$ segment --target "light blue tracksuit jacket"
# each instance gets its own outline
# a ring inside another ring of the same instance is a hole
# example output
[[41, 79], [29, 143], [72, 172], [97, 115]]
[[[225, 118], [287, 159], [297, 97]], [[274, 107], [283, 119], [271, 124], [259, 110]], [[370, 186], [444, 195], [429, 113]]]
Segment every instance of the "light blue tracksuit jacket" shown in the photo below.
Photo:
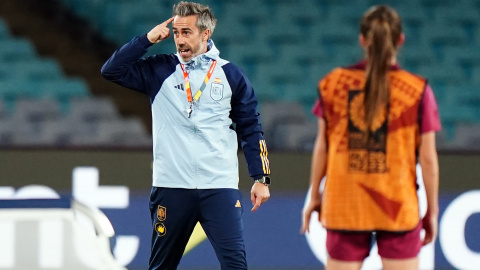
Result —
[[270, 173], [267, 151], [257, 111], [257, 100], [252, 87], [244, 73], [235, 65], [219, 57], [219, 52], [211, 39], [208, 43], [208, 51], [185, 63], [193, 96], [202, 84], [213, 60], [217, 60], [216, 67], [198, 102], [195, 102], [190, 119], [186, 115], [189, 108], [181, 65], [182, 61], [177, 54], [159, 54], [142, 59], [151, 44], [145, 35], [135, 38], [115, 52], [102, 68], [102, 75], [107, 79], [121, 85], [146, 94], [150, 97], [152, 111], [153, 161], [153, 186], [162, 187], [196, 189], [238, 188], [238, 180], [237, 135], [244, 152], [250, 176], [256, 179]]

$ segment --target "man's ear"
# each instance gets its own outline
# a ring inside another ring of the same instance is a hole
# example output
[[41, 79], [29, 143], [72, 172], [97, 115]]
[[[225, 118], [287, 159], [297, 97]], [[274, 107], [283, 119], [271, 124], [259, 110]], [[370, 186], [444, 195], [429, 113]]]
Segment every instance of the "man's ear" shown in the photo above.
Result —
[[208, 41], [208, 40], [210, 36], [210, 29], [205, 29], [202, 34], [202, 41]]

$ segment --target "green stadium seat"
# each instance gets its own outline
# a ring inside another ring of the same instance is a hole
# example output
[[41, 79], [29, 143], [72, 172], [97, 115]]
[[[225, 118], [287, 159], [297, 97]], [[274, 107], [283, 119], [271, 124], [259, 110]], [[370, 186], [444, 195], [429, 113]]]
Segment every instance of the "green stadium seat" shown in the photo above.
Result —
[[446, 6], [438, 6], [433, 9], [434, 15], [434, 20], [441, 23], [445, 22], [449, 24], [456, 24], [460, 25], [467, 24], [477, 24], [479, 20], [479, 15], [478, 10], [469, 5], [463, 4], [459, 4], [466, 1], [457, 1], [460, 2], [454, 6], [456, 7]]
[[266, 23], [258, 25], [256, 28], [255, 35], [256, 38], [260, 38], [264, 40], [269, 44], [276, 50], [281, 46], [285, 44], [301, 44], [304, 38], [304, 36], [301, 32], [300, 26], [288, 21], [288, 18], [277, 19], [279, 20], [270, 21]]
[[231, 61], [246, 70], [248, 76], [255, 76], [253, 73], [257, 64], [264, 63], [268, 63], [273, 61], [276, 57], [276, 53], [273, 48], [272, 45], [266, 42], [262, 39], [251, 39], [253, 40], [248, 40], [244, 43], [233, 43], [228, 46], [230, 51], [229, 55]]
[[346, 3], [341, 3], [344, 1], [330, 1], [330, 3], [327, 7], [326, 12], [326, 18], [320, 21], [325, 21], [335, 25], [345, 24], [346, 25], [350, 25], [356, 28], [358, 33], [358, 25], [362, 15], [370, 6], [367, 1], [346, 1]]
[[478, 86], [466, 85], [458, 85], [445, 89], [443, 99], [439, 104], [439, 110], [442, 123], [452, 126], [461, 123], [480, 123], [480, 112], [478, 109], [480, 105], [480, 89]]
[[268, 102], [277, 101], [282, 99], [282, 94], [279, 90], [275, 88], [275, 86], [265, 80], [261, 78], [257, 79], [252, 77], [251, 82], [254, 90], [258, 100], [259, 104], [260, 108], [261, 107], [263, 103]]
[[424, 25], [430, 23], [426, 13], [423, 8], [418, 8], [417, 5], [418, 4], [412, 5], [401, 4], [396, 6], [397, 11], [402, 19], [403, 29], [406, 39], [406, 45], [414, 47], [419, 46], [423, 46], [424, 42], [423, 37], [421, 30]]
[[412, 72], [417, 72], [420, 66], [432, 66], [436, 64], [438, 60], [431, 47], [427, 46], [414, 46], [409, 44], [408, 40], [404, 47], [400, 48], [398, 56], [398, 60], [401, 66], [407, 69]]
[[[480, 27], [477, 26], [476, 30], [474, 32], [474, 40], [473, 44], [476, 44], [478, 48], [478, 44], [480, 44]], [[479, 26], [480, 24], [480, 19], [478, 24]]]
[[456, 3], [449, 0], [420, 0], [418, 5], [422, 5], [431, 9], [438, 7], [444, 6], [446, 7], [450, 7]]
[[[472, 76], [473, 74], [471, 81], [472, 84], [478, 87], [480, 87], [480, 76], [478, 75], [480, 71], [480, 65], [476, 65], [472, 67]], [[480, 93], [479, 94], [480, 96]]]
[[451, 87], [443, 85], [433, 86], [431, 85], [437, 104], [442, 104], [447, 101], [444, 100], [448, 99], [449, 94], [448, 92], [450, 91]]
[[349, 44], [337, 44], [329, 49], [326, 53], [328, 57], [329, 61], [328, 63], [333, 67], [338, 66], [349, 66], [358, 62], [364, 59], [364, 53], [361, 47], [357, 44]]
[[69, 107], [72, 99], [79, 98], [85, 98], [91, 96], [87, 85], [83, 79], [73, 78], [75, 79], [60, 79], [56, 80], [44, 81], [39, 83], [38, 88], [44, 98], [48, 98], [56, 100], [60, 105], [61, 110], [65, 113], [69, 111]]
[[480, 47], [475, 44], [463, 44], [459, 46], [449, 46], [444, 48], [445, 59], [450, 59], [457, 62], [461, 65], [480, 65]]
[[37, 57], [36, 52], [33, 46], [29, 40], [23, 39], [5, 39], [0, 41], [0, 62], [12, 62], [21, 60], [25, 60], [27, 61]]
[[313, 26], [313, 31], [317, 32], [318, 40], [322, 47], [326, 48], [337, 45], [345, 45], [358, 46], [358, 38], [359, 32], [358, 27], [351, 24], [345, 24], [336, 22], [320, 21]]
[[[136, 2], [126, 1], [107, 1], [104, 5], [99, 21], [99, 27], [104, 30], [105, 35], [120, 44], [127, 42], [134, 36], [143, 34], [147, 32], [155, 26], [170, 18], [172, 12], [171, 7], [167, 7], [160, 5], [160, 1], [156, 6], [152, 1], [144, 4], [140, 4]], [[132, 35], [132, 30], [131, 26], [137, 23], [137, 21], [148, 21], [155, 22], [149, 27], [141, 33]]]
[[309, 68], [309, 76], [310, 80], [312, 80], [317, 84], [320, 80], [321, 79], [329, 73], [335, 68], [338, 66], [332, 65], [330, 63], [326, 62], [326, 63], [314, 65]]
[[9, 79], [5, 80], [0, 80], [0, 97], [4, 102], [7, 109], [11, 111], [14, 107], [17, 100], [22, 98], [33, 99], [38, 99], [42, 98], [42, 93], [38, 90], [38, 86], [35, 82], [23, 80], [13, 79]]
[[290, 65], [293, 67], [291, 68], [308, 69], [303, 72], [309, 72], [308, 68], [313, 65], [322, 64], [328, 61], [328, 57], [323, 50], [319, 50], [315, 44], [308, 42], [303, 42], [299, 44], [283, 44], [279, 49], [279, 56], [286, 65]]
[[413, 24], [422, 24], [426, 22], [428, 22], [427, 15], [427, 14], [424, 9], [419, 6], [417, 0], [416, 0], [409, 1], [412, 3], [404, 3], [404, 1], [401, 1], [401, 4], [393, 5], [392, 6], [396, 9], [402, 20], [402, 23]]
[[291, 82], [285, 83], [285, 90], [283, 94], [283, 100], [287, 101], [298, 102], [303, 105], [311, 108], [318, 97], [317, 84], [315, 81], [300, 81], [298, 82]]
[[292, 67], [287, 63], [283, 63], [279, 61], [268, 63], [262, 63], [258, 65], [256, 70], [257, 76], [270, 82], [274, 84], [278, 83], [282, 84], [286, 82], [298, 82], [302, 78], [302, 74], [301, 70]]
[[64, 75], [58, 63], [53, 59], [46, 59], [34, 58], [27, 61], [17, 61], [10, 63], [0, 62], [0, 79], [17, 78], [20, 80], [38, 81], [45, 80], [58, 79], [63, 77]]
[[450, 24], [445, 22], [443, 23], [427, 24], [422, 27], [421, 32], [422, 36], [424, 37], [424, 41], [434, 47], [440, 47], [448, 45], [455, 45], [468, 44], [469, 40], [466, 31], [459, 26]]
[[466, 82], [466, 76], [462, 69], [457, 67], [455, 68], [439, 64], [434, 66], [419, 66], [418, 73], [422, 76], [426, 77], [433, 85], [460, 85]]
[[[314, 4], [309, 0], [295, 0], [293, 5], [291, 2], [279, 1], [276, 5], [276, 11], [275, 16], [278, 18], [288, 18], [289, 23], [293, 23], [303, 28], [311, 29], [311, 25], [326, 15], [326, 11], [318, 5]], [[304, 34], [308, 34], [306, 31]]]
[[480, 86], [472, 85], [466, 85], [466, 84], [458, 87], [456, 91], [451, 91], [454, 92], [456, 103], [461, 104], [462, 108], [464, 106], [469, 108], [474, 111], [476, 108], [476, 122], [480, 122]]
[[76, 12], [76, 14], [83, 18], [93, 21], [98, 17], [103, 7], [104, 2], [107, 2], [104, 0], [62, 0], [65, 4]]
[[104, 4], [102, 12], [98, 21], [99, 28], [103, 31], [104, 35], [119, 44], [122, 44], [129, 40], [125, 35], [126, 30], [128, 25], [133, 21], [129, 20], [134, 16], [133, 11], [136, 10], [132, 8], [134, 3], [129, 4], [120, 2], [109, 1]]
[[219, 13], [214, 11], [219, 20], [219, 24], [226, 23], [227, 21], [231, 21], [230, 25], [235, 27], [235, 23], [247, 25], [256, 28], [256, 26], [269, 20], [272, 11], [270, 7], [264, 3], [260, 3], [257, 1], [248, 0], [246, 1], [229, 1], [225, 3], [223, 12]]
[[[232, 16], [222, 16], [217, 24], [212, 37], [215, 42], [220, 39], [224, 40], [228, 43], [245, 42], [251, 39], [255, 34], [249, 30], [250, 25], [242, 22], [239, 18]], [[233, 31], [236, 35], [231, 35]]]
[[480, 71], [480, 54], [480, 49], [477, 45], [473, 44], [457, 46], [448, 46], [443, 49], [445, 57], [445, 62], [451, 63], [451, 66], [463, 69], [467, 77], [467, 83], [480, 83], [480, 81], [478, 78], [478, 73], [475, 73]]
[[450, 104], [445, 102], [439, 106], [439, 112], [442, 123], [449, 125], [453, 124], [456, 125], [460, 123], [472, 124], [475, 123], [480, 123], [478, 119], [479, 117], [478, 108], [473, 108], [469, 106], [462, 106], [461, 104], [453, 103]]

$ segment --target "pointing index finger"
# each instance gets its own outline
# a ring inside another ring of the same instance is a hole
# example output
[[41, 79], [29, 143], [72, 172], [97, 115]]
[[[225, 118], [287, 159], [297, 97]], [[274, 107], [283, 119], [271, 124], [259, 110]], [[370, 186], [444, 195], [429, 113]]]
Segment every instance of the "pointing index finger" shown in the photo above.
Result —
[[171, 23], [173, 22], [174, 18], [175, 17], [172, 17], [166, 20], [166, 21], [161, 24], [165, 26], [166, 26]]
[[256, 202], [251, 210], [251, 212], [255, 212], [259, 207], [260, 205], [257, 201], [257, 204]]

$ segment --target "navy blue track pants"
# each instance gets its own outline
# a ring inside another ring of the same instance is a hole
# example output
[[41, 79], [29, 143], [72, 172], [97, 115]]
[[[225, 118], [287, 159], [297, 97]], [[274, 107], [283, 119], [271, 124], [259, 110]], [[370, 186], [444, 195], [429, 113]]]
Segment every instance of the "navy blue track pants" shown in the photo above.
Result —
[[201, 224], [214, 249], [222, 270], [233, 269], [247, 269], [245, 249], [243, 234], [243, 225], [241, 217], [244, 210], [240, 203], [242, 195], [239, 190], [233, 189], [185, 189], [153, 187], [150, 196], [150, 209], [153, 227], [152, 234], [151, 253], [149, 265], [149, 270], [155, 270], [160, 269], [165, 270], [176, 269], [181, 259], [187, 243], [197, 222]]

